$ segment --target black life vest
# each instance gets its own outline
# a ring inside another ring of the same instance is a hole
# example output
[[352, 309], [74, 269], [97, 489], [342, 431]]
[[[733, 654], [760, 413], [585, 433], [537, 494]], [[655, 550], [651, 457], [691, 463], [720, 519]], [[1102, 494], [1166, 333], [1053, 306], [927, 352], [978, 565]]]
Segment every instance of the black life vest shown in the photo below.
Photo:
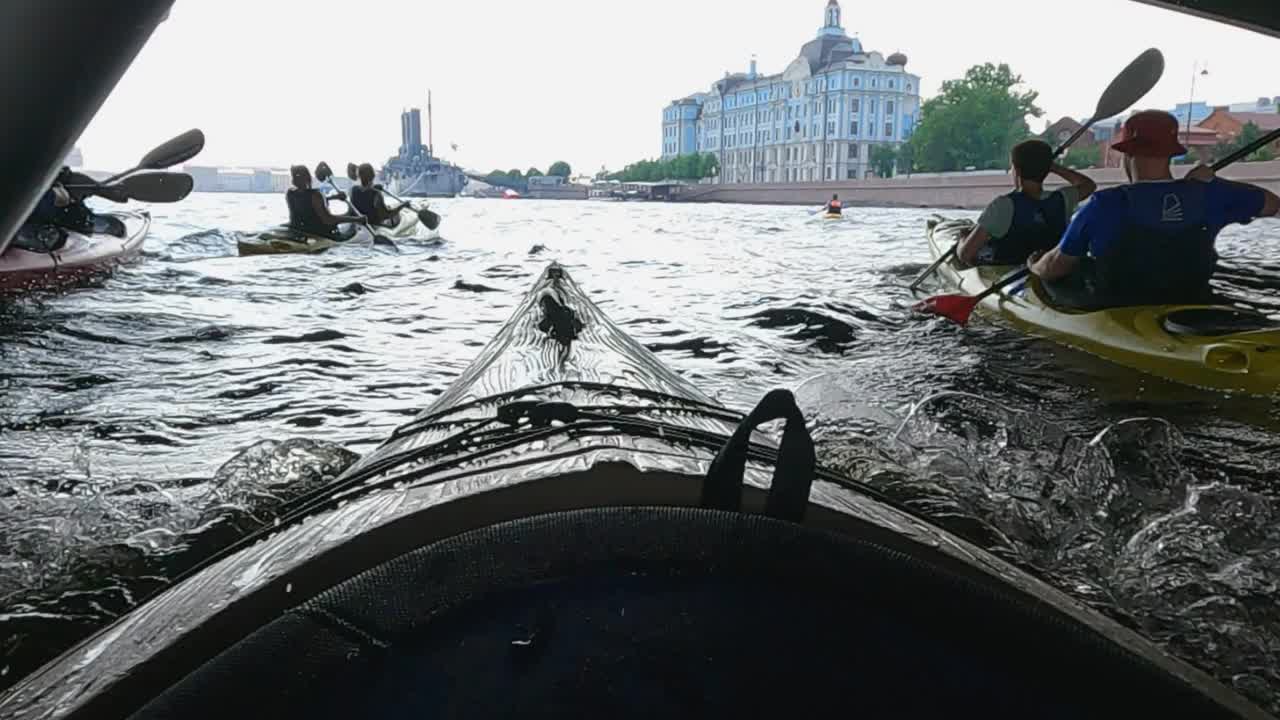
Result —
[[315, 210], [313, 203], [313, 198], [319, 196], [323, 202], [323, 197], [319, 191], [314, 189], [303, 190], [296, 188], [290, 188], [286, 193], [286, 200], [289, 212], [289, 226], [293, 229], [312, 234], [321, 235], [329, 235], [334, 228], [322, 222]]
[[1045, 251], [1057, 246], [1066, 230], [1069, 219], [1067, 215], [1065, 198], [1059, 192], [1047, 193], [1037, 200], [1019, 191], [1015, 191], [1005, 196], [1012, 202], [1014, 209], [1013, 218], [1009, 229], [1003, 237], [991, 237], [988, 245], [991, 249], [990, 259], [985, 262], [995, 265], [1023, 265], [1033, 253]]
[[1204, 297], [1216, 268], [1218, 256], [1215, 247], [1216, 234], [1206, 223], [1205, 184], [1190, 182], [1179, 188], [1179, 211], [1186, 220], [1169, 229], [1141, 221], [1129, 187], [1123, 188], [1127, 204], [1124, 229], [1113, 245], [1101, 256], [1093, 258], [1092, 276], [1096, 291], [1112, 305], [1146, 304], [1172, 304], [1198, 301]]
[[376, 222], [380, 220], [377, 200], [379, 193], [371, 187], [356, 184], [352, 186], [349, 194], [351, 206], [358, 212]]

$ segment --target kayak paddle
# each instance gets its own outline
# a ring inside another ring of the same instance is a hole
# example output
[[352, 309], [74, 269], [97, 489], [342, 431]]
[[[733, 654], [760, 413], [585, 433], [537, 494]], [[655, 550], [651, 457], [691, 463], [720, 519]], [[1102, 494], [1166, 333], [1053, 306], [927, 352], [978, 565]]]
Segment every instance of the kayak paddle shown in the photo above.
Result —
[[140, 170], [163, 170], [191, 159], [201, 152], [205, 143], [204, 133], [198, 129], [192, 129], [169, 140], [147, 153], [135, 168], [113, 175], [101, 184], [106, 185]]
[[[439, 225], [441, 220], [440, 216], [427, 208], [423, 208], [415, 211], [421, 222], [430, 230], [435, 230]], [[406, 201], [380, 185], [374, 185], [375, 189], [398, 202], [403, 206], [411, 206], [410, 202]], [[358, 182], [357, 166], [353, 163], [348, 163], [347, 168], [347, 176], [354, 182]]]
[[[1020, 267], [980, 293], [972, 296], [959, 294], [942, 295], [929, 298], [916, 305], [913, 310], [941, 315], [961, 325], [965, 325], [977, 305], [985, 298], [1021, 280], [1031, 273], [1029, 267]], [[1280, 138], [1280, 128], [1260, 138], [1214, 163], [1211, 167], [1216, 173], [1237, 161], [1250, 155]]]
[[153, 203], [169, 203], [181, 201], [192, 191], [194, 182], [191, 176], [185, 173], [155, 172], [129, 176], [113, 184], [79, 185], [68, 185], [66, 190], [79, 190], [117, 202], [125, 202], [129, 200]]
[[[1162, 76], [1164, 68], [1164, 57], [1157, 48], [1150, 48], [1142, 53], [1117, 75], [1100, 96], [1092, 116], [1071, 136], [1055, 150], [1053, 158], [1057, 159], [1077, 140], [1098, 121], [1118, 115], [1136, 103], [1152, 89]], [[958, 249], [958, 240], [908, 286], [912, 292], [945, 262], [954, 257]]]

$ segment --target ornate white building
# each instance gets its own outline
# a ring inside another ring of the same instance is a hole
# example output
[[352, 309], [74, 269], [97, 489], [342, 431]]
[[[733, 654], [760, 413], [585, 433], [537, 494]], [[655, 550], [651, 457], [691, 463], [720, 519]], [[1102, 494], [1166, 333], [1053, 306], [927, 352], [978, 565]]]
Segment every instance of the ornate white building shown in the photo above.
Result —
[[878, 52], [864, 50], [859, 40], [848, 36], [841, 24], [841, 8], [836, 0], [828, 0], [820, 33], [801, 48], [799, 56], [779, 75], [758, 75], [754, 58], [747, 73], [728, 74], [707, 92], [694, 94], [669, 104], [663, 111], [663, 159], [690, 153], [716, 153], [721, 165], [720, 183], [809, 182], [839, 179], [861, 179], [869, 174], [872, 148], [883, 143], [897, 148], [910, 134], [918, 118], [920, 78], [906, 71], [907, 57], [899, 52], [885, 58]]

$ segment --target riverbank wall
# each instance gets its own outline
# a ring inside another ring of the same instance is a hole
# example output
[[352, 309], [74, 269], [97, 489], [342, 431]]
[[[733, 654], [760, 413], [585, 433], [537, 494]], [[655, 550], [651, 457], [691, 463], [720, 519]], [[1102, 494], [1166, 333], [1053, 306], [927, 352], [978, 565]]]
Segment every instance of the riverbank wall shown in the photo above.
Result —
[[[706, 202], [801, 205], [822, 205], [837, 193], [845, 206], [859, 206], [982, 209], [995, 197], [1012, 190], [1012, 176], [1005, 173], [951, 173], [882, 179], [775, 184], [712, 184], [685, 186], [680, 189], [678, 202]], [[1280, 161], [1235, 164], [1223, 172], [1223, 178], [1255, 183], [1280, 194]], [[1121, 169], [1094, 169], [1083, 172], [1095, 180], [1101, 189], [1126, 183], [1125, 175]], [[1176, 166], [1175, 175], [1181, 175], [1190, 166]], [[1061, 181], [1053, 176], [1047, 186], [1061, 185]]]

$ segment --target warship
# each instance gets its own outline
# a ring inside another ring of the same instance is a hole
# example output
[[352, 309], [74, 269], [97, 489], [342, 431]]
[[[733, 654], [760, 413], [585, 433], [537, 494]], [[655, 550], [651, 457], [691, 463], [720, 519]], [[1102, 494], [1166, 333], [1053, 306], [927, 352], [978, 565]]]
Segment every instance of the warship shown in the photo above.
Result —
[[422, 141], [421, 109], [411, 108], [401, 113], [401, 143], [398, 154], [388, 159], [384, 165], [382, 172], [384, 182], [398, 195], [410, 197], [456, 197], [469, 181], [462, 168], [436, 157], [431, 139], [431, 101], [428, 93], [427, 113], [428, 117], [428, 135], [426, 145]]

